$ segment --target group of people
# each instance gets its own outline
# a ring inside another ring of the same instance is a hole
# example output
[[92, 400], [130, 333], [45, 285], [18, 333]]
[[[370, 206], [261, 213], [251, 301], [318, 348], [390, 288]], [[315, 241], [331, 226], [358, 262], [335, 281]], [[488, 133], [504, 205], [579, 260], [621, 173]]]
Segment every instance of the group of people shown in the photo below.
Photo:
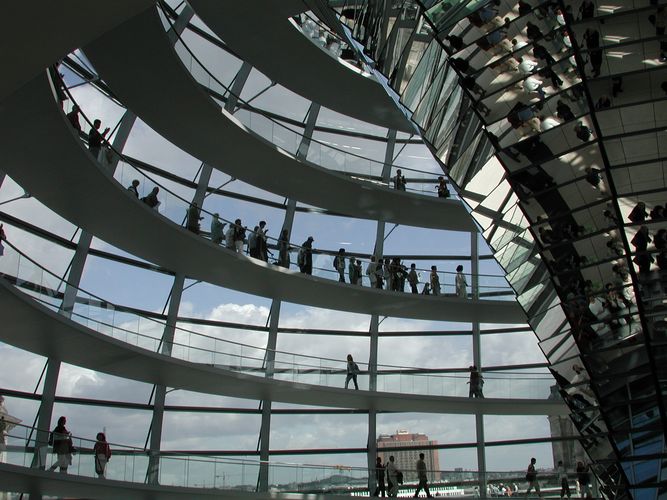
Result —
[[[582, 498], [593, 498], [591, 483], [591, 476], [589, 470], [589, 466], [584, 464], [582, 461], [578, 461], [576, 467], [575, 473], [581, 499]], [[538, 479], [538, 473], [535, 467], [537, 461], [532, 457], [526, 471], [526, 480], [528, 484], [526, 495], [527, 497], [530, 493], [533, 489], [541, 499], [543, 498]], [[560, 485], [560, 498], [571, 498], [571, 492], [569, 484], [569, 479], [570, 473], [568, 473], [562, 461], [559, 461], [556, 468]]]
[[[408, 270], [399, 257], [387, 258], [371, 256], [365, 272], [372, 288], [404, 292], [408, 283], [412, 294], [441, 295], [440, 277], [436, 266], [432, 266], [428, 280], [419, 291], [420, 276], [414, 262]], [[221, 220], [218, 213], [214, 213], [211, 218], [210, 231], [211, 241], [216, 244], [223, 244], [229, 249], [238, 253], [244, 253], [244, 246], [251, 257], [268, 262], [271, 254], [266, 221], [261, 221], [251, 230], [244, 226], [241, 219], [237, 219], [224, 230], [227, 224]], [[334, 256], [333, 267], [338, 274], [339, 282], [362, 286], [363, 278], [362, 259], [348, 255], [345, 249], [341, 248]], [[312, 275], [313, 269], [313, 248], [314, 238], [310, 235], [299, 248], [297, 255], [297, 264], [301, 273]], [[278, 258], [274, 260], [279, 267], [289, 268], [291, 264], [290, 252], [295, 248], [289, 243], [289, 229], [283, 229], [277, 241]], [[186, 211], [186, 228], [196, 234], [201, 234], [201, 209], [194, 201]], [[466, 275], [463, 272], [463, 265], [456, 267], [455, 286], [455, 295], [461, 298], [468, 298]], [[150, 206], [156, 207], [158, 190], [156, 186], [147, 197], [141, 199]], [[139, 181], [134, 179], [127, 189], [138, 198]]]
[[[473, 365], [469, 367], [470, 376], [469, 374], [469, 398], [484, 398], [483, 391], [484, 380], [482, 375], [477, 366]], [[348, 387], [351, 380], [354, 384], [355, 390], [359, 389], [357, 378], [361, 371], [358, 365], [354, 360], [352, 354], [347, 354], [345, 389], [349, 388]]]
[[[395, 176], [391, 178], [391, 182], [394, 189], [401, 191], [406, 191], [407, 187], [407, 180], [401, 169], [397, 169]], [[436, 189], [438, 197], [443, 198], [449, 198], [451, 194], [447, 185], [447, 179], [443, 176], [438, 176]]]
[[[634, 247], [635, 253], [633, 261], [637, 266], [640, 273], [649, 273], [651, 268], [652, 263], [656, 263], [660, 270], [667, 270], [667, 229], [662, 228], [657, 230], [652, 237], [649, 231], [649, 227], [643, 223], [664, 220], [667, 216], [665, 208], [661, 205], [657, 204], [648, 213], [645, 202], [638, 202], [628, 215], [628, 220], [632, 223], [641, 225], [629, 243]], [[650, 242], [655, 247], [655, 251], [649, 250]]]
[[[388, 462], [383, 465], [381, 456], [376, 458], [376, 474], [377, 486], [373, 496], [382, 496], [397, 497], [400, 484], [403, 484], [403, 472], [399, 470], [396, 465], [394, 456], [390, 454]], [[419, 458], [414, 466], [417, 473], [418, 483], [416, 490], [413, 496], [418, 497], [423, 488], [428, 498], [432, 498], [428, 485], [428, 470], [424, 459], [425, 457], [424, 453], [420, 453]]]
[[[66, 427], [67, 420], [65, 416], [61, 416], [58, 420], [56, 426], [49, 436], [49, 443], [52, 447], [53, 452], [56, 456], [56, 460], [48, 470], [53, 471], [59, 469], [60, 473], [66, 474], [70, 465], [72, 464], [73, 456], [78, 450], [73, 446], [72, 435]], [[106, 467], [112, 455], [110, 447], [103, 432], [99, 432], [96, 436], [96, 441], [93, 448], [93, 456], [95, 472], [99, 478], [105, 478]]]

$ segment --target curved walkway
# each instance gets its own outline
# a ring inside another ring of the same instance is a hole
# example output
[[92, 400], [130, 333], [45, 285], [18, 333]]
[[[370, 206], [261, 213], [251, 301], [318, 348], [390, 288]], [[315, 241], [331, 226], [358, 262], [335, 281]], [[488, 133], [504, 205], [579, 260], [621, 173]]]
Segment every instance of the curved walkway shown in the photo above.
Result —
[[78, 366], [125, 378], [203, 393], [254, 399], [265, 399], [286, 403], [345, 408], [355, 408], [382, 411], [406, 411], [426, 413], [487, 414], [527, 415], [561, 414], [568, 409], [562, 402], [522, 399], [479, 399], [417, 395], [413, 394], [348, 390], [308, 384], [288, 382], [243, 374], [202, 364], [188, 362], [137, 347], [94, 331], [43, 306], [5, 281], [0, 279], [0, 311], [4, 324], [12, 327], [0, 330], [0, 340], [19, 348]]
[[[523, 323], [525, 316], [518, 304], [512, 301], [477, 300], [405, 294], [348, 285], [287, 270], [222, 248], [165, 219], [118, 184], [107, 170], [93, 158], [78, 138], [55, 101], [47, 77], [43, 75], [31, 82], [7, 100], [0, 116], [0, 148], [3, 152], [3, 170], [58, 214], [115, 246], [147, 260], [195, 279], [249, 293], [295, 303], [365, 314], [433, 320], [494, 323]], [[53, 169], [53, 157], [59, 158], [59, 169]], [[34, 137], [40, 137], [40, 148], [34, 148]]]
[[[236, 490], [222, 490], [218, 488], [203, 488], [149, 485], [135, 482], [101, 479], [45, 471], [16, 465], [0, 463], [0, 482], [4, 491], [27, 493], [31, 495], [45, 495], [66, 498], [87, 498], [116, 500], [120, 498], [127, 500], [189, 500], [193, 498], [208, 498], [238, 500], [291, 500], [304, 499], [306, 495], [295, 494], [265, 493], [248, 492]], [[307, 499], [328, 499], [343, 498], [350, 500], [348, 496], [319, 495], [308, 494]]]
[[168, 140], [199, 159], [228, 174], [267, 191], [354, 217], [392, 222], [412, 226], [467, 231], [477, 231], [472, 218], [460, 201], [408, 193], [353, 179], [306, 161], [298, 160], [292, 155], [251, 131], [213, 101], [188, 72], [168, 39], [156, 9], [150, 9], [83, 48], [101, 76], [123, 103]]
[[29, 81], [42, 71], [75, 49], [92, 40], [155, 3], [155, 0], [117, 0], [105, 2], [88, 2], [84, 1], [50, 2], [25, 0], [4, 3], [2, 17], [6, 20], [0, 33], [0, 54], [5, 70], [0, 81], [0, 101], [24, 84]]
[[[239, 55], [271, 79], [281, 84], [300, 95], [340, 113], [377, 125], [414, 134], [415, 127], [400, 110], [383, 86], [372, 76], [364, 75], [346, 66], [324, 50], [316, 45], [290, 21], [290, 16], [309, 10], [305, 2], [286, 2], [270, 0], [251, 0], [221, 3], [216, 0], [189, 0], [190, 4], [205, 24]], [[306, 76], [310, 73], [317, 75], [318, 85], [312, 85], [312, 81]]]

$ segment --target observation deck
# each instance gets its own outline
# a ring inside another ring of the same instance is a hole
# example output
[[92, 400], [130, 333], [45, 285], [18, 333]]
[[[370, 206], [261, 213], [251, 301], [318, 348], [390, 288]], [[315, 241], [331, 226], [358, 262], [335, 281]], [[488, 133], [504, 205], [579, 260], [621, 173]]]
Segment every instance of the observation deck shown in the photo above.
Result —
[[[464, 299], [448, 296], [422, 296], [348, 285], [283, 269], [223, 248], [169, 221], [140, 201], [115, 181], [107, 168], [96, 161], [79, 140], [56, 102], [48, 78], [44, 75], [35, 79], [6, 101], [0, 124], [0, 143], [7, 161], [5, 170], [34, 195], [60, 215], [114, 245], [166, 268], [182, 272], [191, 278], [246, 292], [297, 303], [348, 311], [389, 316], [472, 322], [523, 323], [523, 313], [515, 301]], [[27, 129], [42, 137], [41, 148], [31, 148], [33, 135], [24, 134]], [[61, 162], [59, 169], [53, 169], [52, 160], [56, 156]], [[182, 217], [189, 205], [184, 203], [176, 218]]]
[[100, 75], [124, 104], [164, 137], [194, 156], [221, 171], [270, 192], [346, 215], [420, 227], [476, 232], [476, 226], [460, 201], [408, 193], [334, 172], [309, 161], [299, 158], [256, 133], [213, 100], [188, 71], [174, 49], [161, 22], [157, 9], [149, 9], [86, 46], [84, 50]]

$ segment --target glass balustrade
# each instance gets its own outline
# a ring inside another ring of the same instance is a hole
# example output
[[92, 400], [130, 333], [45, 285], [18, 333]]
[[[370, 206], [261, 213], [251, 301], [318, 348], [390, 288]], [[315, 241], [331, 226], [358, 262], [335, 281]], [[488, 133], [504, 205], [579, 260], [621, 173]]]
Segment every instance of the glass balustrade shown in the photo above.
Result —
[[[0, 262], [0, 270], [4, 279], [51, 310], [67, 315], [71, 320], [99, 333], [153, 352], [165, 352], [170, 350], [173, 357], [191, 362], [204, 364], [235, 372], [258, 376], [272, 376], [277, 380], [343, 388], [346, 375], [346, 366], [343, 360], [324, 358], [280, 351], [268, 351], [262, 347], [238, 343], [182, 328], [176, 328], [173, 343], [166, 347], [161, 340], [165, 325], [163, 321], [108, 302], [78, 288], [75, 302], [70, 310], [63, 310], [61, 306], [66, 283], [21, 252], [10, 242], [6, 242], [6, 251]], [[384, 392], [394, 392], [438, 396], [467, 397], [469, 388], [467, 372], [455, 373], [413, 373], [420, 368], [385, 365], [378, 365], [377, 390]], [[484, 393], [486, 397], [528, 399], [548, 399], [553, 379], [549, 373], [520, 372], [514, 373], [490, 373], [484, 373], [485, 383]], [[361, 372], [358, 377], [360, 389], [369, 390], [368, 365], [358, 362]]]
[[[353, 176], [363, 176], [356, 179], [391, 187], [391, 185], [380, 180], [385, 166], [384, 162], [371, 159], [336, 148], [314, 139], [310, 139], [308, 151], [305, 159], [317, 165]], [[305, 139], [296, 127], [291, 127], [265, 114], [240, 99], [240, 105], [233, 111], [233, 115], [242, 124], [254, 133], [293, 155], [300, 156], [299, 151]], [[212, 91], [216, 95], [226, 98], [231, 92], [227, 85], [219, 81], [197, 58], [193, 51], [179, 37], [174, 47], [181, 61], [198, 83]], [[427, 172], [400, 165], [392, 165], [390, 177], [396, 176], [396, 169], [401, 169], [408, 180], [407, 191], [436, 197], [438, 176], [445, 175], [441, 172]], [[170, 27], [164, 16], [165, 29]], [[457, 198], [456, 193], [452, 193], [452, 197]]]
[[[196, 456], [183, 453], [161, 452], [159, 456], [159, 468], [158, 481], [161, 486], [176, 486], [192, 488], [213, 488], [242, 491], [255, 491], [260, 466], [264, 464], [268, 469], [270, 490], [277, 493], [324, 493], [357, 496], [369, 496], [368, 486], [369, 476], [374, 476], [375, 471], [360, 467], [337, 465], [300, 464], [275, 461], [261, 462], [255, 457], [240, 458], [228, 457]], [[1, 457], [5, 463], [30, 468], [37, 448], [46, 455], [46, 462], [38, 465], [48, 470], [55, 467], [57, 457], [48, 444], [36, 441], [35, 436], [46, 434], [28, 426], [19, 424], [7, 431], [5, 450]], [[106, 467], [105, 476], [107, 480], [145, 484], [150, 455], [147, 449], [109, 442], [112, 455]], [[471, 496], [479, 485], [481, 475], [475, 470], [438, 470], [427, 472], [431, 493], [435, 496]], [[73, 451], [67, 474], [75, 476], [96, 477], [94, 451], [96, 440], [71, 435]], [[525, 471], [486, 471], [487, 493], [493, 496], [507, 496], [509, 488], [513, 494], [525, 492]], [[550, 496], [560, 492], [560, 481], [557, 473], [551, 470], [537, 470], [542, 492]], [[416, 470], [402, 468], [404, 482], [399, 488], [398, 497], [413, 496], [417, 485]], [[570, 487], [574, 490], [577, 476], [574, 471], [568, 471]]]

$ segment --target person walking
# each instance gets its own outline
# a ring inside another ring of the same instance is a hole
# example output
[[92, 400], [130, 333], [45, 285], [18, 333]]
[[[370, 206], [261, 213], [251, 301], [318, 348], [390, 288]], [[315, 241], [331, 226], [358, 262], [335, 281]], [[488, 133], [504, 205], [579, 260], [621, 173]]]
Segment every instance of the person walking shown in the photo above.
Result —
[[313, 236], [309, 236], [307, 240], [303, 243], [298, 255], [297, 260], [301, 273], [312, 275], [312, 244], [314, 240]]
[[468, 383], [470, 385], [469, 390], [469, 398], [484, 398], [482, 390], [483, 384], [484, 383], [483, 378], [477, 367], [473, 365], [469, 367], [470, 375], [470, 379]]
[[57, 420], [57, 425], [53, 430], [50, 436], [49, 443], [53, 448], [53, 453], [57, 455], [57, 459], [48, 470], [53, 471], [57, 468], [59, 468], [61, 473], [67, 474], [68, 467], [72, 462], [72, 453], [74, 450], [72, 443], [71, 434], [65, 426], [66, 422], [66, 417], [62, 416]]
[[347, 373], [345, 383], [345, 389], [347, 389], [351, 379], [353, 382], [355, 387], [355, 391], [359, 389], [357, 381], [357, 376], [360, 372], [358, 365], [354, 361], [352, 355], [348, 353], [347, 358], [347, 368], [346, 366]]
[[220, 218], [218, 213], [214, 213], [211, 222], [210, 230], [211, 236], [211, 240], [214, 244], [219, 245], [221, 244], [224, 236], [224, 228], [226, 223], [221, 222]]
[[200, 221], [204, 219], [201, 215], [201, 211], [196, 202], [193, 202], [189, 207], [186, 212], [187, 225], [187, 229], [195, 234], [200, 234]]
[[386, 469], [388, 490], [388, 497], [396, 497], [398, 492], [399, 487], [399, 483], [398, 476], [400, 472], [395, 463], [395, 459], [393, 455], [389, 456], [389, 461], [386, 465]]
[[581, 498], [593, 498], [590, 483], [591, 482], [590, 475], [588, 471], [588, 467], [583, 462], [579, 461], [577, 464], [576, 472], [577, 474], [577, 480], [579, 484], [579, 490]]
[[416, 467], [418, 478], [418, 483], [417, 488], [413, 497], [417, 497], [422, 489], [423, 488], [428, 498], [432, 498], [428, 486], [427, 468], [424, 459], [425, 456], [424, 453], [419, 453], [419, 459], [416, 463]]
[[93, 127], [89, 130], [88, 141], [89, 151], [97, 161], [104, 141], [106, 137], [110, 130], [108, 126], [101, 135], [99, 131], [101, 124], [101, 119], [95, 119], [93, 123]]
[[530, 495], [530, 490], [534, 488], [536, 493], [538, 494], [539, 498], [543, 498], [541, 494], [540, 488], [537, 479], [537, 472], [535, 468], [536, 458], [531, 458], [530, 464], [528, 465], [526, 473], [526, 480], [528, 483], [527, 491], [526, 492], [526, 496]]
[[246, 240], [246, 228], [242, 226], [242, 222], [241, 219], [236, 219], [234, 225], [234, 229], [233, 238], [235, 251], [238, 253], [243, 253], [243, 246]]
[[437, 266], [433, 265], [431, 266], [430, 281], [430, 286], [432, 295], [436, 295], [436, 296], [440, 295], [441, 288], [440, 287], [440, 283], [439, 276], [437, 272]]
[[337, 255], [334, 257], [333, 266], [337, 271], [339, 275], [339, 282], [345, 283], [345, 248], [340, 248]]
[[278, 265], [285, 268], [289, 268], [290, 264], [289, 245], [289, 233], [288, 229], [283, 229], [281, 233], [278, 241], [279, 253]]
[[110, 447], [106, 440], [106, 436], [103, 432], [99, 432], [96, 437], [97, 440], [94, 447], [95, 470], [99, 478], [101, 479], [105, 478], [106, 465], [110, 459], [111, 455]]
[[558, 477], [561, 487], [560, 498], [563, 498], [566, 494], [568, 499], [571, 498], [571, 494], [568, 481], [568, 476], [564, 465], [562, 460], [559, 460], [557, 466], [557, 471]]
[[457, 297], [462, 298], [467, 298], [467, 283], [465, 275], [463, 273], [463, 266], [459, 265], [456, 269], [457, 273], [455, 279], [455, 283], [456, 293]]
[[385, 480], [385, 467], [382, 463], [381, 457], [377, 457], [376, 462], [376, 472], [377, 486], [373, 496], [379, 497], [378, 496], [386, 497]]

